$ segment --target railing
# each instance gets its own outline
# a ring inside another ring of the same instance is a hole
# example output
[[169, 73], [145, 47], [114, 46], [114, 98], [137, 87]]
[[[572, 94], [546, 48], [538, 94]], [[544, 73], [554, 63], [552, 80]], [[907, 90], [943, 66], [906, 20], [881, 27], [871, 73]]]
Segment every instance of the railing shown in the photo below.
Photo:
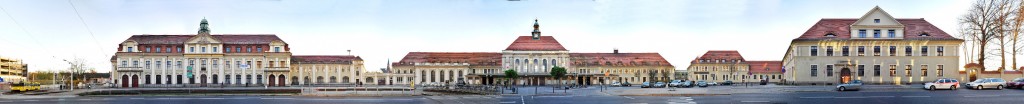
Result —
[[265, 68], [266, 70], [264, 71], [269, 72], [288, 72], [291, 70], [287, 67], [267, 67]]

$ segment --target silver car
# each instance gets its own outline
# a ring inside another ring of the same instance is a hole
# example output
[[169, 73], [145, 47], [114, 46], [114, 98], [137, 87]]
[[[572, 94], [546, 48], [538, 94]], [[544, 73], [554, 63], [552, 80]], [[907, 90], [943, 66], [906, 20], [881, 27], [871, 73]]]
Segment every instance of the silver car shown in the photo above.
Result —
[[856, 90], [860, 90], [863, 84], [861, 80], [854, 80], [848, 83], [841, 84], [836, 86], [836, 90], [839, 91], [845, 91]]
[[991, 88], [995, 88], [1001, 90], [1002, 90], [1005, 85], [1006, 87], [1005, 83], [1006, 81], [1000, 78], [984, 78], [982, 79], [978, 79], [972, 82], [966, 84], [966, 88], [967, 87], [974, 89], [978, 89], [978, 90], [982, 89]]

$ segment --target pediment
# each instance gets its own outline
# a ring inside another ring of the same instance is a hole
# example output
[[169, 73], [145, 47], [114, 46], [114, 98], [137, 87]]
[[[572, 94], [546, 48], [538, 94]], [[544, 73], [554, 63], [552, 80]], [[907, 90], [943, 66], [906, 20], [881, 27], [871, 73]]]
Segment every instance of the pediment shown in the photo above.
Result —
[[880, 8], [880, 7], [877, 6], [858, 19], [859, 20], [855, 22], [851, 25], [858, 26], [904, 26], [900, 23], [894, 18], [889, 14]]
[[208, 34], [199, 34], [187, 40], [186, 43], [190, 43], [209, 44], [217, 44], [221, 43], [220, 39], [214, 37]]

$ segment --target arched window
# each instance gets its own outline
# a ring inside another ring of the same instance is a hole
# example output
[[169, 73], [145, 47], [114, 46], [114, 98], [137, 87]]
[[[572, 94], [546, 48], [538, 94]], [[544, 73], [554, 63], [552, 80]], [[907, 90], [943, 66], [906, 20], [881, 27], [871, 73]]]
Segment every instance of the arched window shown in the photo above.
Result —
[[330, 83], [337, 83], [337, 80], [336, 76], [331, 76], [329, 80], [330, 80]]
[[421, 77], [420, 75], [421, 81], [422, 82], [426, 82], [426, 78], [424, 77], [428, 77], [426, 75], [426, 71], [421, 71]]
[[555, 66], [559, 65], [557, 63], [557, 60], [555, 59], [551, 59], [551, 65]]

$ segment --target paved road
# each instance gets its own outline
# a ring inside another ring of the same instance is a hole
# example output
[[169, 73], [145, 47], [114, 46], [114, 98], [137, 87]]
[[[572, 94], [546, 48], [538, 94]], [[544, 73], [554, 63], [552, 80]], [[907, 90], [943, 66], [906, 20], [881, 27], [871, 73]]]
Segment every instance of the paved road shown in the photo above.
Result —
[[[953, 90], [938, 90], [934, 91], [922, 90], [876, 91], [871, 90], [843, 92], [801, 92], [779, 93], [753, 93], [709, 96], [617, 96], [601, 92], [597, 87], [570, 90], [565, 93], [558, 91], [552, 92], [550, 88], [539, 88], [536, 95], [526, 92], [534, 92], [533, 88], [523, 88], [520, 94], [486, 95], [451, 95], [429, 96], [385, 97], [319, 97], [297, 96], [132, 96], [98, 97], [49, 98], [27, 99], [0, 99], [0, 103], [25, 104], [46, 104], [63, 103], [86, 104], [157, 104], [174, 103], [247, 104], [284, 103], [295, 104], [322, 103], [371, 104], [708, 104], [779, 103], [802, 104], [915, 104], [919, 103], [940, 104], [955, 104], [959, 103], [976, 104], [1012, 104], [1024, 102], [1024, 90], [1017, 89], [997, 90], [971, 90], [967, 89]], [[632, 89], [624, 86], [610, 89]]]

